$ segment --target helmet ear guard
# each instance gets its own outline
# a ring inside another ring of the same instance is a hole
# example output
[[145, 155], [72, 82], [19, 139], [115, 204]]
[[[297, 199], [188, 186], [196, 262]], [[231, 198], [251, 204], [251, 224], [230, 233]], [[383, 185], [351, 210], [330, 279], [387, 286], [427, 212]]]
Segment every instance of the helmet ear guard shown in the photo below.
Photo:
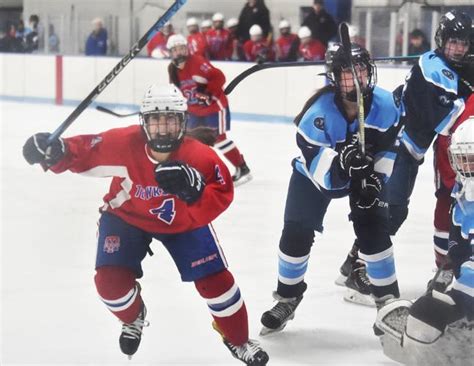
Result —
[[[151, 85], [147, 90], [141, 105], [139, 117], [142, 129], [146, 137], [148, 146], [153, 150], [159, 152], [170, 152], [178, 148], [184, 136], [186, 130], [187, 114], [187, 101], [184, 97], [179, 89], [173, 84], [166, 84], [164, 85]], [[152, 131], [150, 127], [150, 123], [151, 119], [160, 124], [159, 130]]]

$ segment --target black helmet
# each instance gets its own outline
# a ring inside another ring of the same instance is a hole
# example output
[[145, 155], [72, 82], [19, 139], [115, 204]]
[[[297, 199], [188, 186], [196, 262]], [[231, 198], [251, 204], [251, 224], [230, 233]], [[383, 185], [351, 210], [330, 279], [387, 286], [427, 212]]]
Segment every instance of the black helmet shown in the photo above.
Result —
[[472, 43], [471, 37], [472, 31], [472, 21], [469, 15], [463, 12], [452, 10], [442, 16], [435, 35], [435, 40], [438, 50], [438, 52], [444, 55], [448, 63], [457, 68], [462, 67], [468, 62], [468, 52], [461, 58], [458, 57], [454, 58], [446, 55], [444, 50], [446, 43], [449, 39], [453, 39], [464, 40], [469, 43]]
[[463, 12], [452, 10], [442, 16], [439, 23], [435, 36], [435, 41], [438, 48], [442, 49], [449, 38], [465, 39], [469, 40], [471, 35], [471, 31], [472, 21], [469, 15]]
[[[325, 60], [326, 76], [336, 88], [337, 91], [340, 92], [340, 76], [342, 69], [345, 69], [349, 67], [349, 63], [345, 54], [341, 43], [335, 43], [329, 47], [325, 55]], [[372, 60], [368, 51], [361, 46], [355, 43], [351, 43], [351, 58], [354, 65], [362, 64], [367, 67], [368, 76], [366, 85], [360, 85], [364, 98], [368, 96], [372, 93], [376, 83], [377, 76], [376, 67]], [[356, 90], [347, 95], [345, 98], [349, 100], [356, 101]]]

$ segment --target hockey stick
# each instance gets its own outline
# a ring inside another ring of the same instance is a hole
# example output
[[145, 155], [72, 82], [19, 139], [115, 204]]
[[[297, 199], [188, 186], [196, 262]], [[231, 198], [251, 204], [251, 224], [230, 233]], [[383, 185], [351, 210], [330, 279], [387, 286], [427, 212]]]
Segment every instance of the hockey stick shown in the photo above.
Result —
[[[236, 87], [239, 83], [249, 76], [259, 71], [273, 68], [292, 67], [302, 67], [324, 65], [326, 61], [320, 60], [322, 61], [316, 61], [300, 62], [296, 61], [284, 62], [274, 62], [258, 64], [251, 67], [245, 70], [234, 78], [227, 86], [224, 91], [226, 95], [230, 94]], [[373, 58], [373, 61], [377, 62], [404, 61], [416, 60], [421, 56], [417, 55], [415, 56], [405, 56], [381, 57]]]
[[74, 110], [64, 121], [49, 137], [47, 142], [49, 146], [53, 140], [58, 138], [77, 118], [93, 101], [114, 79], [125, 67], [142, 49], [148, 42], [181, 7], [185, 4], [187, 0], [175, 0], [174, 2], [143, 36], [142, 38], [133, 45], [128, 54], [123, 57], [118, 63], [109, 73], [90, 93]]
[[[347, 23], [342, 22], [339, 27], [339, 35], [342, 45], [343, 50], [347, 61], [352, 73], [353, 78], [356, 91], [357, 98], [358, 113], [359, 135], [359, 145], [360, 151], [363, 157], [365, 156], [365, 122], [364, 103], [359, 81], [356, 72], [352, 59], [351, 45]], [[362, 183], [363, 186], [365, 186], [365, 179]]]
[[105, 107], [98, 105], [97, 104], [96, 109], [99, 111], [121, 118], [133, 116], [139, 114], [139, 112], [135, 112], [126, 114], [120, 114], [109, 109]]

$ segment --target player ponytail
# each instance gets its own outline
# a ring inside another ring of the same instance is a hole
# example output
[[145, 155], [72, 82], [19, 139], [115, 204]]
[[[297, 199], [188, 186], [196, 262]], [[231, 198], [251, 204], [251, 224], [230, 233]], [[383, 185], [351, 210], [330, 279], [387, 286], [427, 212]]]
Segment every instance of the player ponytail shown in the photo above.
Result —
[[301, 120], [306, 112], [314, 103], [320, 96], [326, 93], [333, 92], [335, 91], [335, 87], [332, 85], [327, 85], [322, 88], [316, 91], [316, 93], [307, 100], [303, 108], [299, 114], [295, 117], [294, 122], [295, 125], [298, 126]]

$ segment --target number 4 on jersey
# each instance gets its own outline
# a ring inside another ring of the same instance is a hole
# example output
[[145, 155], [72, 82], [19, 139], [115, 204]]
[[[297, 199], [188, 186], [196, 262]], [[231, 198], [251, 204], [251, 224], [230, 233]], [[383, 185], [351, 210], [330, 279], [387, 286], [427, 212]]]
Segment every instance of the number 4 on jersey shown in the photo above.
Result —
[[171, 225], [174, 219], [176, 214], [175, 207], [175, 203], [173, 198], [168, 198], [170, 199], [165, 199], [162, 204], [158, 208], [154, 208], [148, 211], [154, 215], [157, 215], [157, 218], [162, 221], [169, 225]]

